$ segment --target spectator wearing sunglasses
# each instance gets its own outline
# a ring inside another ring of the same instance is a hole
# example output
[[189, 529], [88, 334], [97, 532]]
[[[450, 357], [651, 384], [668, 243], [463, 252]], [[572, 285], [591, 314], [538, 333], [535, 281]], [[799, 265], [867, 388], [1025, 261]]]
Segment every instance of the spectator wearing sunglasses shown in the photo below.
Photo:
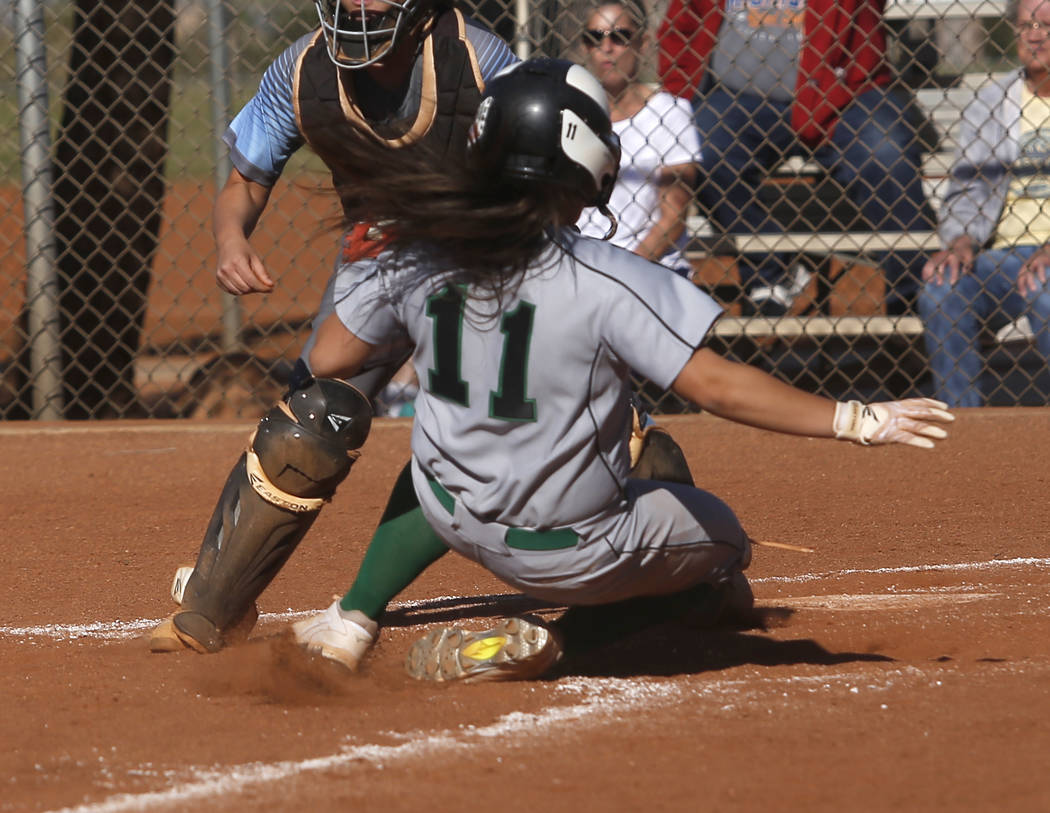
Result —
[[[727, 232], [766, 233], [779, 230], [758, 198], [759, 185], [771, 169], [789, 155], [802, 155], [819, 163], [842, 186], [873, 229], [889, 232], [932, 229], [933, 220], [921, 186], [921, 151], [907, 93], [890, 87], [891, 73], [885, 57], [886, 41], [882, 24], [883, 0], [805, 0], [672, 0], [659, 33], [661, 77], [668, 91], [693, 97], [697, 125], [704, 148], [698, 197], [705, 213]], [[747, 296], [744, 312], [773, 316], [784, 315], [792, 305], [788, 274], [793, 255], [776, 254], [758, 258], [741, 257], [740, 275]], [[886, 310], [890, 315], [913, 311], [924, 257], [919, 252], [893, 251], [879, 258], [887, 284]]]
[[[643, 83], [639, 78], [643, 50], [649, 41], [645, 29], [645, 11], [636, 0], [595, 4], [584, 14], [585, 27], [580, 37], [584, 64], [601, 82], [609, 100], [613, 129], [620, 138], [622, 151], [619, 177], [608, 206], [619, 224], [611, 242], [687, 277], [692, 270], [683, 252], [685, 240], [685, 218], [693, 195], [700, 144], [688, 102]], [[583, 234], [602, 238], [608, 230], [608, 220], [594, 209], [586, 209], [578, 224]]]

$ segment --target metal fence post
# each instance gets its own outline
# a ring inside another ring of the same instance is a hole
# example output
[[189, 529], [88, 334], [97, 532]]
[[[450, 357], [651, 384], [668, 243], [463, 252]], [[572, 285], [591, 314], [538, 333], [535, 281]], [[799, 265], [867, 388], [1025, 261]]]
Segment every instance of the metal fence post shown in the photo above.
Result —
[[529, 0], [514, 0], [516, 27], [514, 50], [519, 59], [525, 60], [530, 57], [532, 48], [530, 34], [531, 21], [530, 19]]
[[[231, 164], [227, 148], [221, 139], [228, 124], [231, 106], [229, 77], [230, 73], [230, 61], [226, 38], [226, 17], [224, 0], [207, 0], [208, 34], [210, 57], [211, 105], [212, 110], [216, 192], [222, 188], [231, 170]], [[240, 303], [234, 295], [222, 293], [222, 349], [225, 354], [240, 350], [242, 321]]]
[[26, 307], [28, 314], [28, 340], [32, 398], [32, 418], [44, 420], [56, 420], [62, 417], [62, 387], [58, 305], [58, 288], [51, 198], [52, 186], [44, 14], [40, 0], [18, 0], [15, 11], [16, 53], [27, 277], [26, 284]]

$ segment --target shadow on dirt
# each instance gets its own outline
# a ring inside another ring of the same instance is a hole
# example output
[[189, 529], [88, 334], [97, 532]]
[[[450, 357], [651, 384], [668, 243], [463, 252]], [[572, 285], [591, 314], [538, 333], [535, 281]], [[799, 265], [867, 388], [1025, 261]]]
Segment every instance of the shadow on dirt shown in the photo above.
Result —
[[408, 627], [419, 625], [462, 623], [466, 626], [475, 627], [485, 624], [486, 620], [528, 614], [537, 614], [547, 619], [564, 611], [565, 606], [542, 601], [522, 594], [490, 594], [478, 596], [448, 597], [423, 601], [387, 611], [381, 621], [382, 627]]
[[566, 608], [518, 594], [492, 594], [481, 596], [434, 599], [386, 613], [382, 625], [389, 627], [438, 624], [461, 624], [468, 629], [483, 629], [492, 619], [513, 615], [537, 615], [568, 634], [565, 657], [550, 677], [575, 676], [611, 677], [664, 676], [712, 671], [747, 665], [778, 666], [804, 664], [825, 666], [858, 661], [892, 662], [894, 658], [872, 653], [830, 651], [811, 639], [781, 641], [755, 633], [787, 625], [795, 611], [786, 607], [758, 606], [738, 617], [713, 621], [700, 613], [670, 621], [638, 618], [636, 612], [652, 609], [626, 601], [609, 612], [595, 611], [585, 621], [586, 630], [571, 627], [561, 618]]
[[832, 652], [810, 639], [780, 641], [736, 629], [692, 629], [679, 625], [668, 624], [636, 635], [629, 639], [579, 655], [568, 653], [551, 677], [574, 676], [609, 677], [667, 676], [708, 672], [746, 665], [785, 666], [804, 664], [823, 666], [862, 661], [893, 662], [893, 658], [877, 654], [853, 652]]

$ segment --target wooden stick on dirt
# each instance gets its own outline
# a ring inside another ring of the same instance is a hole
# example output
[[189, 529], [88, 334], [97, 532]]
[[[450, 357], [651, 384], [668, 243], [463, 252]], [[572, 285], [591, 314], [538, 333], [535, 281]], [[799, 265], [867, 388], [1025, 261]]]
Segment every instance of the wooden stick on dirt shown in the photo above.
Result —
[[813, 548], [766, 540], [762, 540], [752, 539], [752, 544], [762, 546], [776, 548], [805, 553], [812, 553], [816, 551]]

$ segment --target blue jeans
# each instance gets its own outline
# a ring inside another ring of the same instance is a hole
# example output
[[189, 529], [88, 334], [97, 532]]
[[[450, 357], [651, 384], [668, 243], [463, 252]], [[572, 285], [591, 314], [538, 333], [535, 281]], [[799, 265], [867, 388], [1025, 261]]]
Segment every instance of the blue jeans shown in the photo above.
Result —
[[[758, 188], [771, 169], [789, 155], [799, 154], [811, 156], [840, 184], [874, 230], [890, 232], [933, 229], [933, 218], [922, 189], [921, 148], [908, 111], [908, 97], [901, 92], [878, 87], [861, 95], [843, 111], [831, 138], [810, 154], [790, 127], [790, 104], [750, 94], [740, 94], [716, 88], [694, 100], [695, 119], [701, 137], [702, 169], [698, 194], [701, 204], [723, 231], [742, 233], [774, 233], [781, 230], [758, 200]], [[892, 314], [913, 303], [918, 289], [923, 257], [919, 252], [890, 252], [879, 258], [887, 283], [887, 307]], [[758, 260], [742, 257], [740, 270], [742, 287], [783, 284], [792, 254], [774, 254]]]
[[1040, 355], [1050, 359], [1050, 292], [1047, 288], [1023, 298], [1016, 287], [1018, 273], [1023, 263], [1037, 250], [1038, 246], [1020, 246], [1012, 249], [987, 250], [978, 254], [971, 272], [960, 277], [956, 284], [927, 282], [919, 295], [919, 310], [925, 326], [925, 340], [934, 382], [934, 396], [952, 406], [982, 406], [983, 400], [979, 387], [982, 364], [978, 336], [983, 324], [989, 317], [999, 314], [1012, 321], [1025, 314], [1029, 319]]

